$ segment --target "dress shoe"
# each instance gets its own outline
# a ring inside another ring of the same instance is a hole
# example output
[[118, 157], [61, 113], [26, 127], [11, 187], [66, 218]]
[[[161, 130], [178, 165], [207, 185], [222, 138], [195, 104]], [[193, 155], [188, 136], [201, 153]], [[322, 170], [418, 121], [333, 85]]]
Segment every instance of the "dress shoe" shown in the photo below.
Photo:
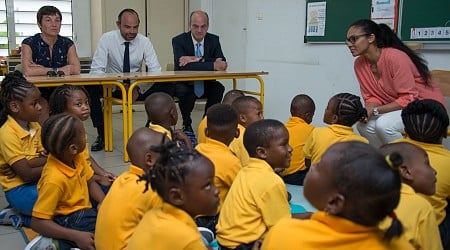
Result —
[[99, 136], [97, 136], [96, 140], [94, 142], [91, 146], [91, 151], [99, 151], [104, 150], [104, 142], [103, 137]]

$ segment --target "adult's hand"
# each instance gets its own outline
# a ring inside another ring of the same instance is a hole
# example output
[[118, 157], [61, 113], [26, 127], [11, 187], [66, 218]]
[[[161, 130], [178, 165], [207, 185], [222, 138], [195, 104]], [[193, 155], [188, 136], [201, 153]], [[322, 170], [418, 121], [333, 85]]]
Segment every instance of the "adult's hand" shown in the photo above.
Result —
[[179, 66], [182, 67], [188, 64], [188, 63], [195, 62], [199, 62], [201, 59], [201, 57], [191, 56], [182, 56], [181, 58], [180, 56], [179, 62]]
[[228, 66], [226, 61], [222, 61], [224, 60], [221, 58], [217, 58], [214, 63], [214, 70], [217, 71], [224, 71], [227, 69], [227, 65]]

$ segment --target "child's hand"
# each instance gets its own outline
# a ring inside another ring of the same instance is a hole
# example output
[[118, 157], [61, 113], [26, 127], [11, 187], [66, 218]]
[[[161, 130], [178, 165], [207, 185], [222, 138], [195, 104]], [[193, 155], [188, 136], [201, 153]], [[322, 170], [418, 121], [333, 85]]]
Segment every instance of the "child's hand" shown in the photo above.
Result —
[[107, 177], [103, 175], [97, 175], [97, 178], [95, 178], [96, 182], [100, 185], [105, 186], [110, 186], [112, 183], [112, 181]]
[[262, 240], [260, 239], [256, 241], [255, 241], [253, 245], [252, 250], [259, 250], [262, 244]]
[[12, 168], [7, 164], [3, 164], [5, 165], [0, 166], [0, 174], [1, 174], [7, 177], [7, 179], [11, 179], [15, 177], [16, 175], [16, 174]]
[[86, 250], [84, 249], [91, 250], [95, 250], [94, 239], [94, 234], [89, 232], [78, 231], [74, 241], [80, 249]]
[[47, 158], [48, 156], [48, 152], [44, 150], [45, 151], [42, 151], [38, 152], [40, 157], [44, 157]]
[[192, 143], [188, 136], [184, 133], [183, 132], [182, 130], [178, 129], [176, 130], [174, 130], [173, 133], [174, 140], [178, 140], [184, 142], [184, 143], [186, 146], [186, 147], [191, 149], [192, 147]]
[[105, 177], [111, 182], [113, 182], [117, 177], [116, 175], [110, 172], [106, 172], [105, 170], [104, 177]]

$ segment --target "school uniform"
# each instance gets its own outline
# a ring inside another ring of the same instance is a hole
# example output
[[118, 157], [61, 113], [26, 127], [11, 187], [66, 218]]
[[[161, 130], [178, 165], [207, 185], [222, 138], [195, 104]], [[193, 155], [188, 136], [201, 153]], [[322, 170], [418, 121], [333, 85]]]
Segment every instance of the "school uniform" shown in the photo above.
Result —
[[129, 171], [122, 174], [114, 181], [108, 193], [104, 199], [98, 213], [95, 236], [95, 243], [96, 249], [124, 249], [135, 229], [146, 212], [153, 208], [162, 206], [162, 200], [157, 193], [150, 188], [144, 193], [145, 187], [145, 181], [138, 181], [139, 177], [144, 174], [144, 170], [134, 165], [130, 165]]
[[255, 158], [250, 158], [249, 164], [240, 170], [228, 193], [222, 208], [217, 227], [217, 239], [220, 245], [229, 248], [235, 248], [240, 245], [253, 242], [264, 237], [268, 230], [282, 218], [291, 216], [287, 196], [287, 192], [286, 187], [283, 181], [266, 161]]
[[210, 138], [206, 138], [206, 143], [201, 143], [196, 146], [196, 150], [208, 158], [213, 162], [215, 168], [214, 185], [219, 189], [219, 194], [220, 204], [218, 210], [219, 211], [232, 184], [238, 173], [241, 168], [241, 164], [240, 160], [236, 157], [226, 145], [219, 141]]
[[191, 250], [206, 249], [206, 247], [202, 241], [201, 236], [194, 221], [191, 216], [184, 211], [168, 203], [163, 203], [162, 207], [153, 209], [147, 212], [144, 216], [131, 237], [126, 248], [131, 250], [142, 249], [146, 249], [150, 248], [154, 250], [179, 249]]
[[428, 155], [430, 164], [436, 172], [436, 190], [435, 194], [430, 196], [424, 195], [422, 197], [429, 201], [433, 207], [435, 211], [438, 224], [442, 223], [442, 222], [447, 215], [446, 212], [446, 208], [448, 204], [447, 199], [450, 199], [450, 173], [449, 169], [450, 157], [450, 151], [444, 148], [443, 144], [437, 144], [425, 143], [416, 141], [409, 138], [396, 140], [395, 142], [408, 142], [420, 147], [426, 151]]
[[280, 220], [270, 231], [263, 242], [262, 250], [271, 249], [295, 249], [310, 250], [322, 249], [345, 250], [364, 250], [368, 249], [373, 250], [402, 250], [413, 249], [409, 243], [404, 241], [397, 241], [390, 244], [383, 239], [383, 233], [375, 227], [367, 227], [353, 222], [344, 218], [327, 214], [320, 211], [313, 214], [310, 220], [303, 220], [287, 218]]
[[206, 138], [205, 129], [207, 126], [207, 116], [205, 115], [199, 124], [198, 129], [197, 135], [198, 139], [198, 143], [204, 143], [206, 142]]
[[151, 123], [149, 124], [149, 128], [157, 132], [159, 132], [163, 134], [167, 134], [165, 135], [170, 139], [168, 140], [172, 140], [172, 131], [171, 131], [160, 125]]
[[[398, 218], [402, 223], [404, 231], [401, 237], [406, 241], [411, 243], [415, 249], [440, 250], [442, 246], [435, 214], [433, 208], [429, 202], [417, 194], [412, 187], [406, 184], [402, 183], [400, 201], [395, 211]], [[392, 219], [388, 217], [380, 225], [381, 230], [386, 230], [391, 225]]]
[[240, 131], [239, 137], [234, 139], [230, 144], [229, 147], [234, 154], [239, 158], [243, 167], [247, 166], [249, 162], [249, 155], [246, 149], [245, 148], [243, 141], [243, 137], [245, 132], [245, 127], [239, 124], [238, 123], [238, 128]]
[[322, 127], [314, 128], [306, 142], [304, 149], [305, 158], [311, 159], [311, 164], [314, 164], [320, 161], [322, 156], [328, 148], [330, 146], [338, 142], [355, 141], [360, 141], [365, 143], [369, 143], [367, 139], [355, 133], [352, 127], [341, 125], [336, 124], [332, 124], [327, 127]]
[[[20, 126], [14, 118], [8, 115], [5, 123], [0, 128], [0, 165], [8, 164], [10, 166], [22, 159], [30, 160], [39, 157], [39, 152], [44, 150], [44, 149], [41, 143], [41, 126], [36, 122], [29, 122], [30, 131], [27, 131]], [[18, 186], [25, 184], [25, 182], [17, 175], [10, 179], [0, 173], [0, 183], [4, 191], [6, 192]]]

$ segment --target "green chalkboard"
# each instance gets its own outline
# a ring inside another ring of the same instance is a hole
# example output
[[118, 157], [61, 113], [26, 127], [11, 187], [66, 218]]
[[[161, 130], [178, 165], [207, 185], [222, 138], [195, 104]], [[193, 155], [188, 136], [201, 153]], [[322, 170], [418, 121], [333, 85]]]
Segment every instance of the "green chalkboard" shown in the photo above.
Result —
[[370, 18], [371, 8], [371, 1], [369, 0], [307, 0], [305, 4], [316, 2], [326, 2], [325, 32], [323, 36], [305, 36], [305, 42], [345, 42], [347, 30], [350, 24], [360, 19]]
[[[401, 11], [401, 19], [399, 23], [400, 27], [401, 37], [403, 41], [437, 41], [435, 42], [444, 41], [450, 41], [450, 18], [450, 0], [403, 0]], [[422, 37], [418, 38], [417, 29], [416, 32], [416, 37], [411, 38], [411, 28], [432, 28], [430, 29], [420, 30], [422, 32]], [[440, 37], [436, 38], [437, 32], [443, 32], [448, 35], [444, 38]], [[425, 37], [424, 31], [428, 33]]]

